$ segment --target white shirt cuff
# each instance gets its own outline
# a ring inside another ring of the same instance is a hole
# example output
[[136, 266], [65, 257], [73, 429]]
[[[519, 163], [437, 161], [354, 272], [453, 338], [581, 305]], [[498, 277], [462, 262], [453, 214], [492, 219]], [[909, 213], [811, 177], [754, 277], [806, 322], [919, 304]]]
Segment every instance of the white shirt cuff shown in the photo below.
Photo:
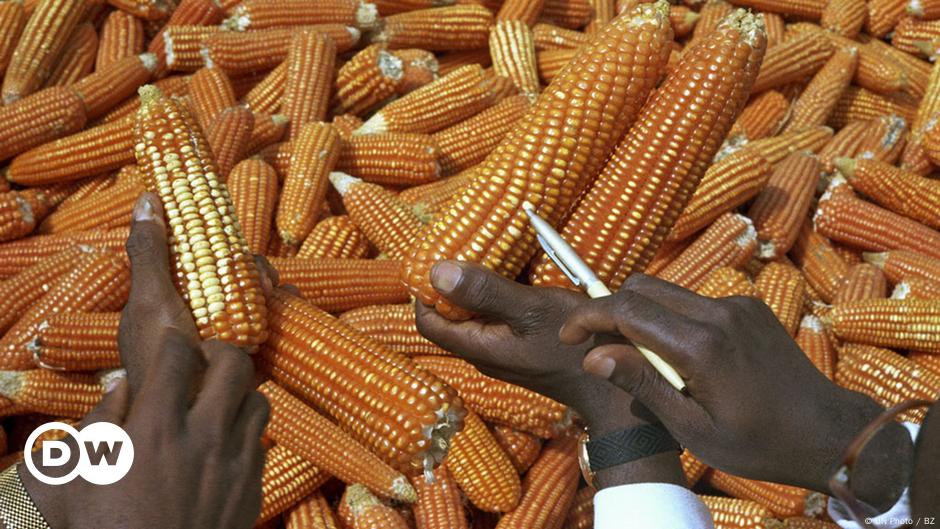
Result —
[[622, 529], [628, 527], [641, 527], [645, 529], [714, 529], [710, 512], [698, 496], [686, 488], [671, 484], [655, 483], [642, 483], [609, 488], [600, 491], [594, 496], [595, 519], [594, 529]]

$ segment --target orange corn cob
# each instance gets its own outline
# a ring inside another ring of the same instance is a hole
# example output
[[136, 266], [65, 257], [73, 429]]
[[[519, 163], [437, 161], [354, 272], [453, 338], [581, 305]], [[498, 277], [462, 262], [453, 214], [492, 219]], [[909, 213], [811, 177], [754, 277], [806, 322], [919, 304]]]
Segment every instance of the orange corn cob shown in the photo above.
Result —
[[784, 131], [798, 130], [809, 126], [824, 125], [843, 92], [854, 76], [858, 61], [858, 55], [857, 48], [839, 48], [816, 74], [793, 105], [792, 112]]
[[855, 157], [865, 141], [870, 137], [869, 132], [873, 125], [872, 121], [864, 120], [858, 120], [849, 123], [840, 129], [826, 145], [819, 151], [818, 156], [824, 172], [831, 173], [836, 170], [834, 160], [841, 157]]
[[250, 110], [237, 106], [226, 109], [213, 119], [206, 132], [206, 139], [213, 154], [218, 168], [218, 175], [223, 181], [227, 181], [230, 173], [236, 164], [242, 161], [246, 156], [254, 125], [254, 115]]
[[559, 526], [575, 499], [579, 480], [579, 470], [576, 452], [577, 441], [572, 436], [563, 436], [548, 443], [544, 449], [541, 456], [527, 473], [522, 485], [522, 497], [516, 509], [502, 517], [497, 525], [497, 529], [547, 529]]
[[883, 38], [893, 29], [903, 17], [907, 0], [867, 0], [867, 7], [868, 15], [866, 23], [866, 29], [869, 34], [878, 38]]
[[354, 484], [347, 487], [340, 501], [338, 513], [344, 527], [351, 529], [408, 529], [408, 524], [398, 511], [384, 504], [365, 487], [359, 484]]
[[399, 193], [398, 197], [405, 202], [415, 206], [428, 215], [436, 215], [448, 205], [453, 197], [463, 189], [472, 179], [475, 167], [466, 170], [456, 175], [428, 184], [409, 188]]
[[715, 268], [723, 266], [737, 267], [747, 262], [754, 254], [757, 248], [757, 235], [752, 222], [748, 218], [738, 214], [726, 213], [721, 216], [678, 256], [658, 273], [658, 277], [693, 290], [699, 287], [709, 272]]
[[169, 14], [170, 8], [163, 0], [107, 0], [107, 3], [119, 9], [127, 12], [137, 17], [147, 20], [159, 20], [166, 17]]
[[685, 6], [674, 5], [670, 7], [670, 18], [674, 33], [677, 38], [682, 38], [691, 34], [700, 16], [697, 12], [693, 11]]
[[868, 15], [867, 10], [867, 5], [865, 0], [835, 0], [826, 3], [820, 22], [823, 28], [829, 29], [847, 38], [854, 38], [861, 30], [866, 21]]
[[[807, 33], [795, 37], [768, 50], [752, 88], [755, 93], [805, 79], [812, 75], [824, 65], [832, 55], [835, 47], [825, 35], [814, 33]], [[734, 1], [739, 4], [740, 0]]]
[[518, 21], [530, 26], [534, 24], [543, 8], [546, 0], [504, 0], [496, 15], [497, 21]]
[[906, 279], [897, 283], [891, 297], [893, 299], [940, 299], [940, 283], [934, 282], [920, 278], [914, 278]]
[[341, 147], [339, 137], [328, 123], [312, 122], [303, 127], [299, 132], [295, 146], [291, 150], [291, 160], [298, 163], [292, 163], [285, 179], [276, 216], [276, 225], [281, 238], [288, 246], [298, 247], [309, 234], [315, 225], [327, 191], [329, 174], [338, 161]]
[[709, 467], [700, 461], [687, 450], [684, 450], [680, 455], [680, 463], [690, 488], [700, 481], [707, 471], [708, 471]]
[[437, 355], [447, 355], [451, 354], [422, 336], [417, 329], [415, 321], [415, 307], [411, 303], [395, 305], [377, 305], [359, 308], [345, 312], [340, 316], [339, 320], [383, 345], [390, 351], [408, 356]]
[[768, 305], [791, 336], [795, 336], [801, 322], [806, 283], [799, 270], [789, 264], [782, 262], [772, 262], [766, 265], [756, 278], [755, 285], [758, 296]]
[[695, 41], [703, 37], [717, 28], [720, 22], [729, 14], [734, 10], [733, 6], [724, 0], [707, 0], [699, 11], [700, 17], [693, 30], [692, 40]]
[[351, 0], [320, 0], [315, 4], [305, 0], [245, 0], [234, 9], [231, 16], [222, 25], [232, 31], [261, 30], [271, 28], [321, 24], [342, 24], [369, 30], [376, 25], [378, 12], [373, 4]]
[[262, 506], [258, 521], [262, 522], [273, 518], [290, 508], [318, 489], [330, 476], [326, 473], [318, 469], [311, 463], [281, 445], [276, 445], [266, 451], [262, 480]]
[[[371, 2], [377, 7], [380, 15], [386, 16], [402, 12], [453, 4], [458, 3], [465, 3], [454, 0], [376, 0]], [[469, 3], [479, 3], [474, 0]]]
[[218, 26], [192, 25], [176, 25], [166, 27], [161, 35], [164, 43], [164, 49], [162, 55], [165, 59], [165, 67], [172, 71], [196, 71], [205, 66], [205, 58], [202, 52], [203, 47], [212, 36], [222, 33], [222, 28]]
[[835, 251], [839, 254], [844, 261], [850, 265], [853, 265], [862, 262], [861, 251], [855, 249], [838, 243], [833, 243], [832, 246]]
[[523, 474], [533, 465], [540, 455], [542, 447], [541, 440], [535, 435], [517, 430], [507, 426], [495, 425], [492, 429], [492, 434], [509, 458], [518, 473]]
[[827, 192], [820, 200], [814, 219], [816, 230], [821, 234], [837, 242], [848, 244], [856, 248], [872, 251], [880, 251], [898, 249], [916, 251], [940, 259], [940, 233], [912, 220], [857, 198], [847, 193], [835, 193]]
[[940, 17], [940, 4], [934, 0], [912, 0], [907, 3], [905, 10], [907, 15], [917, 18], [928, 20], [934, 20]]
[[865, 47], [869, 47], [882, 56], [885, 62], [894, 62], [894, 67], [902, 69], [902, 75], [906, 85], [901, 87], [910, 95], [919, 99], [925, 95], [931, 71], [930, 63], [896, 48], [881, 40], [869, 37], [865, 35], [859, 35], [857, 38], [865, 43]]
[[936, 324], [940, 316], [940, 301], [909, 299], [868, 299], [837, 304], [826, 314], [823, 320], [840, 339], [857, 343], [882, 347], [905, 348], [934, 353], [940, 352], [940, 325]]
[[820, 19], [827, 3], [823, 0], [731, 0], [732, 4], [757, 10], [786, 15], [794, 15], [799, 17], [817, 20]]
[[254, 113], [254, 124], [246, 151], [249, 154], [254, 154], [266, 147], [282, 140], [286, 132], [288, 121], [287, 117], [280, 114], [271, 115], [263, 113]]
[[541, 12], [541, 18], [552, 22], [557, 25], [570, 29], [577, 29], [585, 26], [591, 19], [593, 15], [593, 9], [591, 4], [591, 0], [545, 0]]
[[817, 291], [825, 302], [831, 303], [835, 297], [849, 273], [849, 266], [835, 250], [826, 238], [814, 231], [812, 224], [809, 220], [803, 222], [796, 240], [789, 254], [800, 267], [809, 287]]
[[772, 167], [764, 158], [750, 150], [744, 150], [734, 153], [709, 167], [688, 203], [679, 216], [666, 238], [667, 242], [686, 239], [707, 226], [722, 214], [731, 211], [748, 201], [764, 189], [771, 177]]
[[928, 178], [924, 178], [882, 162], [860, 158], [855, 160], [843, 159], [837, 160], [840, 171], [854, 188], [888, 209], [919, 221], [934, 228], [940, 228], [940, 183]]
[[295, 506], [284, 517], [285, 529], [340, 529], [340, 528], [330, 505], [321, 492], [316, 492]]
[[445, 465], [441, 465], [434, 473], [434, 481], [430, 482], [420, 477], [412, 478], [412, 483], [417, 491], [418, 499], [413, 508], [417, 529], [469, 529], [466, 513], [463, 504], [461, 493], [456, 482]]
[[[194, 118], [178, 99], [166, 97], [156, 87], [148, 86], [141, 90], [142, 103], [134, 129], [138, 166], [145, 179], [147, 188], [159, 194], [166, 210], [168, 227], [173, 233], [170, 248], [178, 289], [192, 310], [195, 322], [203, 338], [214, 337], [251, 350], [267, 338], [264, 300], [258, 272], [234, 214], [234, 208], [227, 191], [222, 183], [207, 143]], [[220, 287], [233, 281], [240, 287], [231, 289]]]
[[[271, 309], [272, 336], [264, 350], [264, 360], [269, 364], [274, 380], [334, 418], [342, 428], [396, 469], [411, 472], [424, 468], [429, 470], [445, 456], [452, 436], [460, 429], [464, 411], [455, 391], [405, 357], [391, 352], [372, 340], [358, 333], [304, 300], [278, 290], [270, 301]], [[359, 391], [369, 387], [382, 388], [372, 392]], [[388, 399], [387, 395], [400, 393], [400, 398]]]
[[433, 135], [433, 139], [440, 149], [440, 163], [443, 174], [449, 175], [458, 173], [483, 161], [520, 119], [530, 107], [528, 100], [522, 95], [506, 98], [490, 108], [472, 117]]
[[99, 71], [118, 60], [128, 56], [135, 56], [144, 52], [145, 42], [144, 26], [140, 18], [116, 9], [109, 14], [101, 28], [100, 37], [95, 63], [95, 70]]
[[940, 356], [928, 353], [914, 352], [909, 352], [907, 358], [921, 367], [937, 375], [940, 375]]
[[[765, 44], [762, 27], [756, 18], [739, 11], [729, 16], [715, 32], [705, 37], [684, 56], [676, 71], [669, 75], [642, 112], [636, 124], [614, 151], [594, 185], [570, 216], [561, 233], [575, 250], [610, 288], [617, 289], [631, 273], [644, 270], [692, 195], [739, 111], [745, 103], [750, 85], [757, 74]], [[538, 260], [531, 276], [533, 284], [555, 286], [570, 285], [566, 277], [546, 255]], [[701, 72], [722, 69], [721, 83], [703, 84]], [[598, 219], [604, 219], [602, 228], [596, 226]], [[668, 116], [681, 116], [678, 123]], [[609, 215], [613, 211], [621, 211], [622, 215]]]
[[940, 159], [940, 127], [936, 126], [939, 116], [934, 116], [927, 124], [924, 131], [920, 137], [921, 141], [921, 148], [928, 159], [934, 167]]
[[40, 299], [45, 293], [55, 286], [60, 277], [72, 270], [76, 262], [83, 253], [88, 252], [87, 248], [76, 245], [72, 245], [39, 261], [10, 278], [0, 282], [0, 333], [5, 333], [33, 303]]
[[365, 258], [369, 253], [370, 247], [366, 236], [347, 215], [329, 217], [317, 223], [298, 251], [296, 257], [302, 259], [336, 258], [355, 259]]
[[873, 119], [882, 116], [897, 115], [909, 122], [913, 119], [916, 109], [913, 105], [897, 97], [885, 97], [865, 89], [852, 86], [848, 86], [843, 92], [829, 119], [829, 124], [835, 128], [839, 128], [852, 121]]
[[58, 417], [79, 418], [84, 416], [98, 404], [103, 393], [103, 387], [91, 375], [68, 373], [62, 373], [41, 369], [31, 369], [24, 371], [0, 371], [0, 395], [11, 400], [19, 408], [34, 413], [40, 413]]
[[4, 76], [2, 90], [4, 104], [9, 104], [36, 91], [47, 79], [73, 31], [84, 17], [87, 3], [81, 0], [47, 0], [40, 3], [28, 20], [14, 51]]
[[734, 498], [710, 496], [699, 496], [710, 511], [716, 529], [769, 529], [767, 522], [774, 517], [768, 509], [756, 502]]
[[906, 56], [907, 54], [896, 50], [886, 44], [874, 39], [865, 40], [863, 44], [830, 32], [829, 37], [835, 45], [843, 48], [854, 47], [858, 50], [858, 64], [855, 74], [854, 83], [863, 88], [881, 94], [887, 95], [900, 90], [919, 90], [923, 88], [916, 88], [915, 83], [919, 85], [923, 82], [920, 78], [921, 74], [914, 71], [914, 65], [903, 63], [890, 53], [895, 53]]
[[800, 227], [810, 208], [822, 168], [814, 155], [804, 152], [797, 152], [787, 157], [774, 169], [764, 190], [757, 196], [748, 213], [758, 233], [760, 247], [758, 254], [762, 259], [776, 259], [787, 253], [797, 238]]
[[571, 418], [566, 407], [548, 398], [525, 388], [491, 378], [481, 373], [469, 363], [459, 358], [448, 356], [422, 356], [414, 359], [418, 364], [438, 376], [458, 391], [467, 407], [488, 421], [512, 427], [545, 438], [555, 437], [569, 425]]
[[85, 104], [88, 120], [96, 119], [104, 115], [136, 92], [138, 88], [149, 81], [156, 67], [156, 58], [150, 54], [141, 55], [125, 57], [103, 68], [75, 83], [72, 87], [82, 98]]
[[405, 132], [432, 133], [443, 129], [470, 117], [495, 103], [494, 82], [486, 77], [480, 66], [470, 65], [459, 69], [385, 106], [375, 113], [355, 134], [372, 134], [388, 132]]
[[279, 142], [271, 145], [261, 150], [258, 155], [262, 159], [273, 167], [277, 173], [280, 180], [283, 182], [290, 170], [290, 162], [293, 155], [293, 142]]
[[120, 313], [81, 313], [65, 312], [52, 317], [46, 326], [41, 329], [33, 349], [37, 364], [45, 369], [72, 371], [89, 371], [121, 367], [121, 362], [117, 345], [117, 336]]
[[5, 369], [26, 369], [35, 363], [27, 346], [36, 338], [38, 331], [47, 319], [56, 313], [64, 311], [110, 311], [119, 309], [126, 300], [129, 288], [129, 272], [127, 264], [117, 253], [95, 251], [81, 254], [69, 273], [60, 277], [52, 288], [26, 310], [20, 318], [0, 340], [0, 364]]
[[188, 89], [192, 111], [201, 127], [206, 130], [215, 118], [224, 110], [236, 105], [236, 97], [229, 76], [223, 71], [217, 68], [206, 68], [199, 69], [192, 77]]
[[594, 504], [593, 499], [596, 492], [592, 487], [584, 487], [579, 489], [565, 519], [563, 529], [592, 529], [594, 526]]
[[[936, 400], [940, 394], [940, 376], [916, 363], [890, 350], [876, 347], [859, 345], [841, 348], [835, 374], [835, 383], [850, 390], [865, 394], [884, 407], [889, 407], [913, 399]], [[906, 412], [898, 418], [903, 421], [921, 423], [926, 413], [923, 407]]]
[[97, 50], [99, 46], [99, 38], [94, 26], [88, 22], [74, 29], [58, 59], [54, 64], [43, 86], [70, 86], [93, 71]]
[[435, 181], [440, 178], [441, 168], [437, 161], [438, 149], [435, 139], [429, 135], [406, 133], [386, 133], [388, 134], [355, 135], [344, 141], [336, 167], [338, 171], [347, 172], [372, 183], [396, 186], [410, 186]]
[[269, 244], [267, 249], [265, 255], [269, 257], [277, 257], [290, 258], [295, 257], [298, 249], [296, 246], [290, 246], [286, 245], [276, 232], [272, 232], [269, 238]]
[[156, 55], [159, 63], [158, 71], [161, 75], [166, 68], [167, 54], [166, 32], [169, 27], [189, 25], [210, 27], [220, 23], [225, 16], [225, 11], [217, 0], [181, 0], [170, 16], [166, 23], [152, 39], [147, 47], [147, 51]]
[[795, 339], [797, 344], [817, 369], [829, 379], [833, 380], [837, 355], [835, 345], [832, 339], [817, 316], [805, 315], [802, 320]]
[[863, 159], [867, 159], [894, 164], [900, 156], [905, 144], [907, 124], [903, 118], [893, 116], [882, 116], [875, 120], [858, 150], [858, 156]]
[[8, 191], [0, 194], [0, 241], [6, 241], [20, 238], [32, 232], [37, 226], [55, 205], [50, 203], [46, 195], [42, 189], [34, 188], [21, 191]]
[[[158, 88], [166, 94], [179, 96], [184, 95], [188, 92], [188, 85], [190, 80], [190, 76], [169, 76], [152, 83]], [[105, 115], [100, 121], [102, 123], [108, 123], [120, 120], [128, 117], [134, 115], [139, 108], [139, 97], [134, 97], [127, 99]]]
[[575, 49], [565, 49], [545, 50], [537, 53], [537, 66], [541, 80], [546, 84], [551, 83], [578, 54], [581, 48]]
[[364, 113], [395, 94], [404, 76], [404, 62], [381, 45], [371, 45], [355, 55], [339, 69], [336, 81], [336, 94], [339, 112], [346, 112], [359, 115]]
[[342, 197], [343, 203], [351, 219], [378, 249], [392, 259], [403, 259], [414, 252], [415, 239], [426, 224], [414, 208], [401, 201], [392, 193], [378, 185], [368, 183], [343, 173], [335, 172], [330, 175], [330, 179], [334, 186]]
[[[536, 99], [540, 89], [533, 33], [525, 21], [517, 19], [499, 19], [491, 30], [489, 40], [489, 47], [493, 62], [493, 68], [496, 74], [511, 79], [520, 92], [532, 101]], [[530, 5], [532, 2], [525, 0]]]
[[784, 521], [784, 529], [839, 529], [840, 526], [836, 524], [812, 518], [799, 517], [795, 518], [789, 518]]
[[400, 271], [401, 262], [390, 260], [269, 258], [270, 263], [278, 270], [282, 283], [295, 285], [304, 297], [319, 308], [329, 312], [341, 312], [355, 308], [373, 305], [403, 303], [408, 302], [407, 290], [401, 285], [397, 275]]
[[[789, 132], [747, 143], [745, 148], [755, 152], [763, 157], [770, 163], [775, 165], [791, 154], [798, 151], [808, 151], [817, 152], [832, 139], [834, 129], [825, 126], [811, 127], [798, 131]], [[724, 156], [719, 152], [719, 159]]]
[[404, 49], [393, 51], [393, 55], [402, 61], [403, 67], [403, 74], [395, 92], [400, 96], [411, 92], [436, 80], [439, 75], [439, 68], [436, 56], [431, 52], [419, 49]]
[[881, 269], [889, 281], [896, 283], [913, 278], [920, 278], [932, 282], [940, 284], [940, 259], [930, 257], [914, 251], [907, 251], [899, 250], [881, 253], [864, 253], [863, 257], [865, 261]]
[[338, 24], [313, 25], [287, 29], [275, 29], [245, 32], [217, 32], [207, 37], [200, 49], [205, 58], [205, 64], [219, 67], [231, 75], [244, 74], [273, 69], [287, 58], [293, 38], [297, 33], [314, 31], [328, 35], [334, 42], [337, 53], [342, 53], [350, 49], [359, 41], [360, 32], [355, 28]]
[[8, 278], [26, 269], [42, 262], [47, 258], [77, 244], [85, 245], [113, 251], [123, 251], [129, 232], [128, 228], [104, 231], [97, 230], [73, 233], [50, 235], [37, 235], [0, 245], [0, 278]]
[[713, 270], [709, 273], [696, 291], [700, 295], [713, 298], [720, 298], [734, 296], [742, 296], [759, 297], [754, 285], [745, 273], [734, 268], [726, 267], [720, 267]]
[[[471, 182], [427, 233], [417, 252], [406, 261], [403, 276], [414, 294], [423, 302], [452, 317], [460, 314], [430, 288], [428, 274], [432, 264], [442, 259], [453, 258], [482, 263], [504, 276], [515, 277], [536, 252], [537, 243], [521, 206], [523, 199], [533, 203], [550, 222], [557, 224], [579, 194], [590, 183], [619, 134], [632, 121], [666, 61], [668, 52], [666, 43], [671, 32], [664, 2], [652, 5], [644, 4], [608, 25], [545, 91], [536, 104], [481, 165]], [[592, 96], [591, 102], [601, 113], [585, 125], [580, 100], [588, 95], [576, 87], [599, 83], [623, 87], [623, 91], [592, 92], [613, 98], [604, 102]], [[530, 159], [530, 152], [541, 152], [546, 159], [554, 159], [551, 167]], [[641, 34], [650, 47], [642, 54], [636, 53], [636, 39]], [[619, 73], [601, 81], [596, 76], [601, 63], [607, 71]], [[565, 104], [555, 109], [557, 94], [565, 94]], [[568, 131], [578, 129], [579, 134], [569, 136]], [[612, 45], [618, 52], [608, 54]]]
[[13, 54], [27, 21], [27, 16], [24, 10], [21, 2], [14, 1], [0, 2], [0, 75], [4, 74]]
[[714, 469], [709, 476], [708, 481], [711, 486], [734, 497], [753, 501], [767, 508], [777, 517], [805, 516], [812, 516], [820, 514], [825, 510], [826, 504], [825, 498], [822, 494], [791, 486], [773, 483], [745, 479]]
[[479, 49], [459, 50], [446, 53], [438, 56], [438, 72], [441, 76], [446, 75], [461, 67], [473, 64], [478, 65], [483, 68], [491, 66], [491, 57], [487, 46]]
[[253, 254], [263, 254], [268, 245], [278, 196], [278, 184], [276, 172], [265, 162], [255, 159], [247, 159], [236, 165], [229, 176], [227, 184], [230, 193], [235, 215], [242, 229], [248, 249]]
[[742, 135], [749, 140], [755, 140], [775, 135], [786, 120], [790, 112], [790, 101], [779, 92], [775, 90], [768, 90], [753, 97], [742, 111], [729, 132], [729, 136]]
[[575, 49], [580, 47], [589, 43], [590, 37], [588, 34], [578, 31], [571, 30], [545, 23], [538, 23], [532, 29], [536, 50], [569, 49]]
[[129, 225], [133, 208], [139, 197], [145, 190], [141, 182], [131, 181], [117, 184], [107, 189], [58, 209], [43, 221], [39, 228], [38, 233], [47, 234], [82, 231], [94, 229], [110, 229]]
[[0, 120], [4, 125], [0, 130], [0, 160], [4, 160], [42, 144], [81, 130], [87, 121], [83, 101], [72, 89], [54, 87], [43, 90], [14, 103], [0, 106]]
[[305, 125], [312, 122], [323, 121], [326, 117], [333, 84], [333, 72], [336, 54], [336, 46], [327, 35], [314, 31], [301, 31], [296, 33], [291, 42], [287, 57], [287, 68], [283, 100], [281, 110], [288, 119], [288, 137], [298, 136]]
[[486, 427], [481, 418], [471, 411], [465, 416], [463, 429], [453, 437], [451, 448], [445, 460], [448, 469], [461, 489], [476, 508], [489, 512], [509, 512], [517, 506], [520, 500], [521, 488], [519, 477], [509, 458]]
[[887, 297], [887, 281], [882, 271], [878, 268], [867, 263], [861, 263], [853, 266], [833, 301], [834, 304], [838, 304], [868, 299], [878, 299]]
[[246, 106], [256, 112], [275, 112], [279, 111], [286, 84], [287, 74], [287, 61], [282, 61], [279, 65], [269, 72], [269, 74], [249, 91], [244, 98]]
[[130, 119], [120, 121], [95, 127], [64, 138], [47, 143], [21, 154], [14, 159], [9, 167], [7, 177], [10, 181], [24, 185], [40, 185], [74, 180], [116, 169], [133, 162], [134, 136]]
[[363, 447], [337, 426], [272, 381], [260, 385], [258, 391], [265, 396], [271, 407], [271, 416], [265, 432], [278, 444], [284, 446], [330, 474], [347, 483], [361, 483], [382, 496], [412, 503], [417, 499], [415, 491], [406, 478]]
[[413, 11], [393, 15], [384, 18], [379, 28], [371, 37], [373, 43], [382, 43], [393, 49], [410, 48], [418, 48], [433, 51], [471, 50], [486, 47], [493, 22], [493, 14], [484, 7], [475, 5], [457, 5], [453, 6]]

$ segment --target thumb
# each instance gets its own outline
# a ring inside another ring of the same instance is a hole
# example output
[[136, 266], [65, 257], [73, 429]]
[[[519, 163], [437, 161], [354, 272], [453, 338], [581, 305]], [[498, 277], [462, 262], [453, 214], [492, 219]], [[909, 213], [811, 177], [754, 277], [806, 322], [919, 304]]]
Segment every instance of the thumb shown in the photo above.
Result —
[[157, 196], [152, 193], [143, 193], [137, 202], [132, 213], [133, 220], [129, 237], [126, 244], [126, 249], [131, 265], [131, 294], [128, 304], [133, 305], [137, 303], [151, 303], [155, 300], [164, 299], [166, 295], [175, 294], [169, 267], [169, 257], [166, 227], [163, 215], [163, 208]]
[[441, 261], [432, 268], [431, 281], [434, 288], [450, 302], [468, 311], [494, 317], [511, 322], [524, 313], [530, 293], [525, 286], [505, 278], [478, 264], [458, 261]]
[[98, 422], [108, 422], [119, 425], [123, 424], [130, 404], [130, 394], [129, 387], [127, 383], [126, 376], [120, 376], [114, 375], [109, 380], [104, 381], [106, 392], [102, 399], [96, 407], [88, 413], [82, 421], [82, 427]]

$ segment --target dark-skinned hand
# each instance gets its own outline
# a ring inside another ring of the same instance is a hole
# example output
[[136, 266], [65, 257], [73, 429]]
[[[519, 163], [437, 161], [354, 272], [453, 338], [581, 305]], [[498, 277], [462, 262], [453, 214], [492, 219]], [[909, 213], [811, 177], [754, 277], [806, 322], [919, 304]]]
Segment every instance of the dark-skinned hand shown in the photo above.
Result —
[[923, 520], [927, 518], [933, 518], [933, 524], [940, 520], [940, 400], [931, 407], [921, 428], [916, 445], [914, 474], [911, 489], [911, 499], [913, 518]]
[[[593, 341], [575, 345], [562, 344], [557, 337], [562, 324], [573, 310], [589, 298], [581, 294], [563, 289], [529, 287], [506, 279], [479, 265], [454, 261], [444, 261], [433, 267], [431, 275], [432, 284], [449, 302], [480, 315], [473, 320], [457, 322], [445, 319], [432, 308], [419, 303], [417, 307], [417, 325], [422, 334], [442, 347], [466, 359], [486, 374], [536, 391], [571, 407], [585, 420], [592, 435], [599, 436], [656, 420], [644, 407], [636, 404], [630, 396], [608, 383], [596, 380], [582, 370], [581, 363], [586, 353], [595, 345]], [[596, 483], [600, 488], [635, 482], [665, 482], [686, 485], [675, 453], [666, 453], [598, 473]]]
[[[255, 389], [253, 363], [243, 350], [216, 340], [200, 341], [188, 309], [174, 288], [170, 273], [166, 230], [159, 198], [145, 193], [135, 208], [133, 225], [127, 247], [132, 269], [132, 289], [120, 324], [119, 346], [128, 381], [121, 381], [83, 421], [83, 425], [101, 421], [113, 422], [125, 429], [134, 444], [135, 458], [129, 473], [114, 485], [100, 486], [78, 479], [61, 486], [45, 485], [34, 478], [20, 465], [20, 476], [31, 497], [53, 529], [150, 528], [251, 528], [261, 509], [261, 475], [264, 457], [260, 439], [269, 415], [268, 403]], [[265, 262], [260, 263], [264, 287], [270, 291], [277, 279]], [[55, 476], [51, 468], [43, 472]]]
[[[584, 361], [584, 369], [624, 389], [649, 408], [666, 426], [676, 439], [707, 464], [743, 477], [790, 484], [827, 493], [829, 477], [841, 463], [841, 453], [859, 431], [884, 410], [868, 397], [837, 387], [816, 369], [762, 301], [750, 297], [706, 298], [667, 282], [636, 273], [614, 295], [581, 304], [572, 311], [560, 334], [561, 342], [572, 345], [588, 343], [600, 335], [621, 335], [651, 348], [672, 364], [688, 383], [688, 395], [676, 391], [631, 345], [609, 343], [592, 349]], [[909, 483], [914, 450], [908, 432], [899, 424], [891, 424], [876, 437], [862, 455], [853, 474], [853, 489], [859, 498], [878, 508], [889, 509]]]

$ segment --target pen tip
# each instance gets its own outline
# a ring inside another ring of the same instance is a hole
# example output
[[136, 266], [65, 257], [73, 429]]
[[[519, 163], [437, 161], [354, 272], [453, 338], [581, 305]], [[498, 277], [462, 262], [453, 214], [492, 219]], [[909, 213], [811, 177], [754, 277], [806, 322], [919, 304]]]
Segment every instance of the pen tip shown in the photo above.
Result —
[[534, 212], [535, 208], [533, 204], [532, 204], [528, 201], [524, 201], [522, 205], [522, 207], [525, 211], [530, 212]]

